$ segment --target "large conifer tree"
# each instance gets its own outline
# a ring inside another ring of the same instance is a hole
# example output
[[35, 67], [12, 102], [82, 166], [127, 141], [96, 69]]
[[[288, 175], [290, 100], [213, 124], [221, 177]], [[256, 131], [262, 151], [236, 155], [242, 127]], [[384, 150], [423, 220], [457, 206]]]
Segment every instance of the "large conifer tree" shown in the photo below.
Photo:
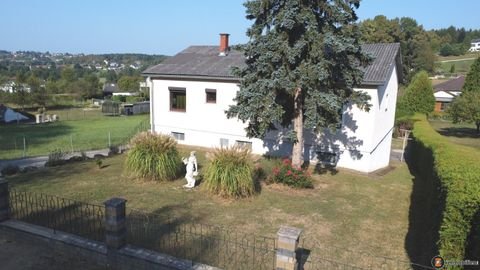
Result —
[[359, 6], [361, 0], [254, 0], [245, 2], [247, 19], [254, 21], [246, 33], [250, 40], [243, 48], [246, 56], [246, 67], [234, 69], [234, 73], [241, 78], [240, 88], [236, 98], [236, 105], [230, 107], [227, 113], [227, 117], [236, 117], [248, 123], [246, 130], [249, 137], [262, 138], [277, 124], [294, 129], [290, 136], [294, 144], [292, 159], [293, 165], [299, 167], [303, 161], [304, 128], [313, 130], [317, 133], [328, 127], [335, 128], [341, 119], [341, 109], [346, 103], [355, 104], [362, 108], [368, 109], [368, 95], [353, 91], [353, 87], [361, 84], [363, 76], [361, 69], [369, 63], [369, 57], [362, 52], [359, 42], [359, 31], [355, 22], [357, 18], [355, 11]]

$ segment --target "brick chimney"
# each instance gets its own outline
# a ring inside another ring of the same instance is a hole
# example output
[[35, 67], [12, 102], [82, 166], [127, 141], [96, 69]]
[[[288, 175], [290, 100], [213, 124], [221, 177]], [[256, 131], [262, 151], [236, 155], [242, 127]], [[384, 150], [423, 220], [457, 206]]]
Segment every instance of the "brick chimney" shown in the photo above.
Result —
[[221, 33], [220, 36], [220, 43], [219, 52], [219, 56], [224, 56], [228, 55], [229, 50], [229, 34], [225, 33]]

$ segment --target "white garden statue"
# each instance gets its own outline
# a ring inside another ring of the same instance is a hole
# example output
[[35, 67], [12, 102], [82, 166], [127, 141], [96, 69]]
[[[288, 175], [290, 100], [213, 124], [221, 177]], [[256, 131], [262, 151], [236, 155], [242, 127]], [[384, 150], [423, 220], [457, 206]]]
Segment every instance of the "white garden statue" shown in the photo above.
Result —
[[186, 165], [186, 173], [185, 177], [187, 181], [187, 184], [182, 187], [191, 188], [195, 187], [195, 179], [194, 177], [198, 175], [198, 169], [197, 160], [195, 155], [196, 151], [192, 151], [189, 157], [187, 158], [182, 158], [183, 163]]

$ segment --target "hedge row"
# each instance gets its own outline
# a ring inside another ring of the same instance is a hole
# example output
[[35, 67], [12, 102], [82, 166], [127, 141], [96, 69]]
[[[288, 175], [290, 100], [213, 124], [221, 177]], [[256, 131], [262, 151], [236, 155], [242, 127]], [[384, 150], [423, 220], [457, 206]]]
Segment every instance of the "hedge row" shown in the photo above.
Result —
[[[469, 248], [474, 247], [478, 247], [480, 243], [472, 243], [472, 241], [479, 242], [478, 229], [479, 224], [474, 224], [479, 217], [480, 213], [480, 152], [476, 149], [451, 143], [447, 139], [436, 132], [430, 125], [425, 116], [419, 115], [413, 117], [415, 122], [413, 131], [413, 135], [417, 143], [430, 150], [433, 155], [434, 165], [434, 172], [438, 178], [440, 185], [441, 196], [445, 199], [444, 204], [443, 216], [439, 233], [439, 241], [438, 246], [441, 256], [449, 260], [454, 260], [473, 259], [465, 257], [471, 254]], [[426, 171], [430, 168], [422, 168]]]

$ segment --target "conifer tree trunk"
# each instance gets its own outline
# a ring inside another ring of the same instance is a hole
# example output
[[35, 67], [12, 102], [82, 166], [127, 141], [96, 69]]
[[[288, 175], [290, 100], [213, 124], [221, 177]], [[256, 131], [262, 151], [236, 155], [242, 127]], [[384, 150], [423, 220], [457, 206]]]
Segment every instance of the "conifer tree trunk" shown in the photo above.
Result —
[[294, 126], [294, 130], [296, 134], [297, 139], [293, 145], [292, 158], [292, 165], [297, 168], [301, 167], [303, 163], [303, 148], [304, 144], [303, 131], [303, 111], [302, 92], [302, 88], [297, 88], [295, 92], [294, 101], [294, 120], [293, 118]]

